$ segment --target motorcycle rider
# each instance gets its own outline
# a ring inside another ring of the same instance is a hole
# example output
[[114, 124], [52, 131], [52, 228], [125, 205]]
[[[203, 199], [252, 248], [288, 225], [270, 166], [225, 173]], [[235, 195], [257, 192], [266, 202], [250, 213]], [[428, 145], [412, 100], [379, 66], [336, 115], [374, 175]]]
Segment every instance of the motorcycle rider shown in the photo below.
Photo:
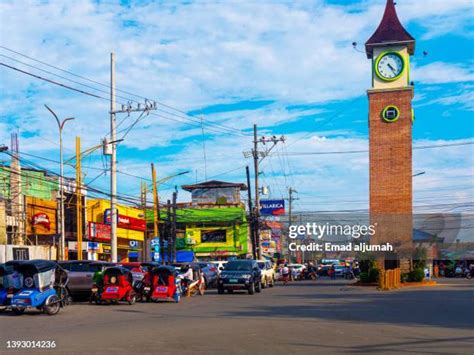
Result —
[[191, 265], [187, 264], [182, 268], [182, 272], [181, 275], [183, 279], [185, 286], [185, 291], [183, 292], [186, 292], [189, 287], [194, 281], [194, 274]]

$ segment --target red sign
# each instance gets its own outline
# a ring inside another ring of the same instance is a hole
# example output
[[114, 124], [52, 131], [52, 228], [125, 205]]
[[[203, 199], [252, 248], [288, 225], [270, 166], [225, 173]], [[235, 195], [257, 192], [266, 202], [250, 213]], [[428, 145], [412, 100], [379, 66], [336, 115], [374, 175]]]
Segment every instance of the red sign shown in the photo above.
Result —
[[88, 232], [89, 238], [97, 241], [101, 241], [110, 242], [111, 236], [111, 226], [103, 223], [88, 222]]
[[50, 228], [50, 221], [48, 215], [44, 213], [36, 213], [32, 218], [32, 225], [36, 226], [37, 225], [41, 225], [47, 229], [49, 232]]
[[[146, 231], [146, 222], [144, 219], [140, 219], [119, 214], [118, 215], [117, 227], [131, 230], [142, 231], [142, 232]], [[111, 221], [111, 209], [106, 209], [104, 215], [104, 222], [109, 225], [110, 225]]]

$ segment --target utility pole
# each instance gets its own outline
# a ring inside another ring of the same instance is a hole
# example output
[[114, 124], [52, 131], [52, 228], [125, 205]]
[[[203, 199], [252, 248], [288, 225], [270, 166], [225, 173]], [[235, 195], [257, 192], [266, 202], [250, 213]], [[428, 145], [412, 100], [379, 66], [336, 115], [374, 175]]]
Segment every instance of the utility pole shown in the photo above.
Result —
[[[293, 193], [297, 193], [297, 191], [291, 187], [288, 188], [289, 198], [288, 197], [289, 205], [289, 214], [288, 212], [289, 219], [288, 224], [288, 228], [291, 226], [292, 222], [292, 202], [296, 199], [293, 197]], [[287, 238], [287, 247], [289, 243], [289, 238], [287, 234], [286, 240]], [[291, 253], [289, 250], [289, 257], [291, 260]], [[292, 261], [290, 260], [289, 260], [290, 262]]]
[[172, 245], [171, 244], [172, 250], [172, 262], [175, 263], [176, 261], [176, 243], [177, 223], [177, 215], [176, 211], [177, 207], [177, 195], [178, 193], [176, 189], [173, 193], [172, 197], [173, 201], [172, 214], [172, 216], [171, 239]]
[[60, 175], [59, 179], [60, 201], [60, 223], [61, 229], [60, 234], [61, 236], [60, 241], [59, 260], [66, 260], [65, 255], [65, 222], [64, 199], [64, 174], [63, 153], [62, 134], [65, 124], [69, 121], [75, 119], [72, 117], [63, 119], [61, 122], [58, 117], [54, 111], [46, 105], [44, 105], [50, 112], [54, 117], [58, 125], [59, 134], [60, 156]]
[[254, 224], [254, 213], [252, 203], [252, 197], [250, 179], [250, 175], [249, 168], [250, 167], [246, 166], [246, 173], [248, 189], [248, 202], [249, 216], [250, 234], [250, 238], [252, 247], [252, 251], [253, 259], [257, 259], [257, 250], [255, 240], [256, 242], [255, 234], [254, 229], [255, 231]]
[[111, 193], [110, 206], [111, 210], [110, 214], [111, 218], [111, 252], [112, 262], [118, 262], [117, 243], [117, 221], [116, 196], [117, 181], [116, 152], [116, 125], [115, 102], [115, 84], [116, 86], [115, 77], [115, 53], [112, 52], [110, 58], [111, 71], [110, 74], [110, 113], [111, 135], [111, 143], [112, 147], [111, 158], [111, 176], [110, 187]]
[[[244, 152], [244, 156], [247, 158], [251, 156], [254, 161], [255, 183], [255, 197], [254, 218], [255, 222], [254, 226], [254, 230], [257, 248], [257, 253], [258, 259], [262, 258], [261, 244], [259, 232], [260, 201], [259, 174], [259, 164], [264, 158], [268, 156], [270, 151], [276, 146], [278, 142], [285, 142], [285, 136], [278, 137], [274, 136], [270, 137], [263, 137], [263, 136], [259, 139], [257, 139], [257, 126], [258, 125], [254, 124], [254, 131], [253, 148], [251, 152]], [[258, 151], [258, 143], [265, 145], [268, 143], [274, 143], [268, 148], [263, 151]]]
[[156, 175], [156, 171], [153, 162], [151, 165], [152, 175], [153, 193], [154, 209], [153, 207], [154, 226], [154, 237], [158, 237], [159, 239], [160, 258], [163, 259], [163, 246], [164, 244], [162, 238], [160, 238], [159, 229], [159, 197], [157, 187]]
[[81, 164], [81, 144], [80, 137], [76, 135], [76, 219], [77, 241], [77, 260], [83, 260], [82, 249], [82, 234], [83, 230], [82, 199], [82, 187]]
[[116, 89], [115, 72], [115, 55], [112, 51], [111, 56], [111, 65], [110, 82], [111, 86], [110, 91], [110, 107], [111, 135], [109, 145], [111, 145], [111, 206], [111, 238], [112, 262], [117, 262], [117, 212], [116, 205], [117, 195], [116, 191], [117, 187], [117, 176], [116, 143], [124, 139], [116, 140], [116, 113], [127, 113], [129, 116], [131, 112], [142, 112], [147, 113], [151, 110], [156, 110], [156, 102], [152, 102], [145, 99], [145, 104], [138, 103], [137, 108], [132, 107], [131, 103], [122, 106], [120, 110], [116, 110], [115, 101], [116, 97], [115, 93]]
[[147, 203], [147, 186], [145, 182], [141, 180], [141, 202], [143, 211], [143, 215], [145, 220], [144, 243], [143, 249], [144, 251], [144, 255], [143, 260], [146, 261], [150, 261], [151, 256], [150, 255], [150, 245], [148, 240], [147, 225], [146, 221]]
[[166, 234], [167, 246], [166, 250], [167, 258], [167, 264], [171, 264], [171, 240], [170, 236], [171, 224], [171, 209], [170, 211], [171, 205], [171, 201], [167, 199], [167, 211], [166, 230]]

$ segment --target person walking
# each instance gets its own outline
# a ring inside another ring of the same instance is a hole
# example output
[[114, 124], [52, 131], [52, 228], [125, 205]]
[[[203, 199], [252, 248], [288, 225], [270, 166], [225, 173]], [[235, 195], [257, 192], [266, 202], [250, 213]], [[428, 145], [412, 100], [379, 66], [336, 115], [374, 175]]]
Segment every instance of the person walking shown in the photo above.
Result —
[[333, 264], [329, 270], [329, 275], [331, 279], [331, 280], [335, 280], [336, 278], [336, 274], [335, 267]]

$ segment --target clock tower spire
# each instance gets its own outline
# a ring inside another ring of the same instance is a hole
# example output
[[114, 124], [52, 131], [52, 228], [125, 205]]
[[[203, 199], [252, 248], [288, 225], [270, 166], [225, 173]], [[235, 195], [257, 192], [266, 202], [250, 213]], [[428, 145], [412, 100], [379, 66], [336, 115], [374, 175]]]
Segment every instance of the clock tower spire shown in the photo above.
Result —
[[376, 244], [390, 243], [395, 248], [395, 253], [379, 258], [379, 264], [381, 268], [401, 267], [404, 272], [411, 268], [412, 236], [412, 129], [413, 119], [412, 108], [413, 88], [410, 83], [409, 75], [410, 69], [410, 56], [414, 54], [415, 40], [405, 29], [398, 18], [393, 0], [387, 0], [385, 11], [377, 29], [365, 44], [367, 57], [372, 61], [372, 88], [368, 90], [369, 108], [369, 150], [370, 182], [370, 215], [371, 223], [376, 225], [376, 233], [372, 240]]

